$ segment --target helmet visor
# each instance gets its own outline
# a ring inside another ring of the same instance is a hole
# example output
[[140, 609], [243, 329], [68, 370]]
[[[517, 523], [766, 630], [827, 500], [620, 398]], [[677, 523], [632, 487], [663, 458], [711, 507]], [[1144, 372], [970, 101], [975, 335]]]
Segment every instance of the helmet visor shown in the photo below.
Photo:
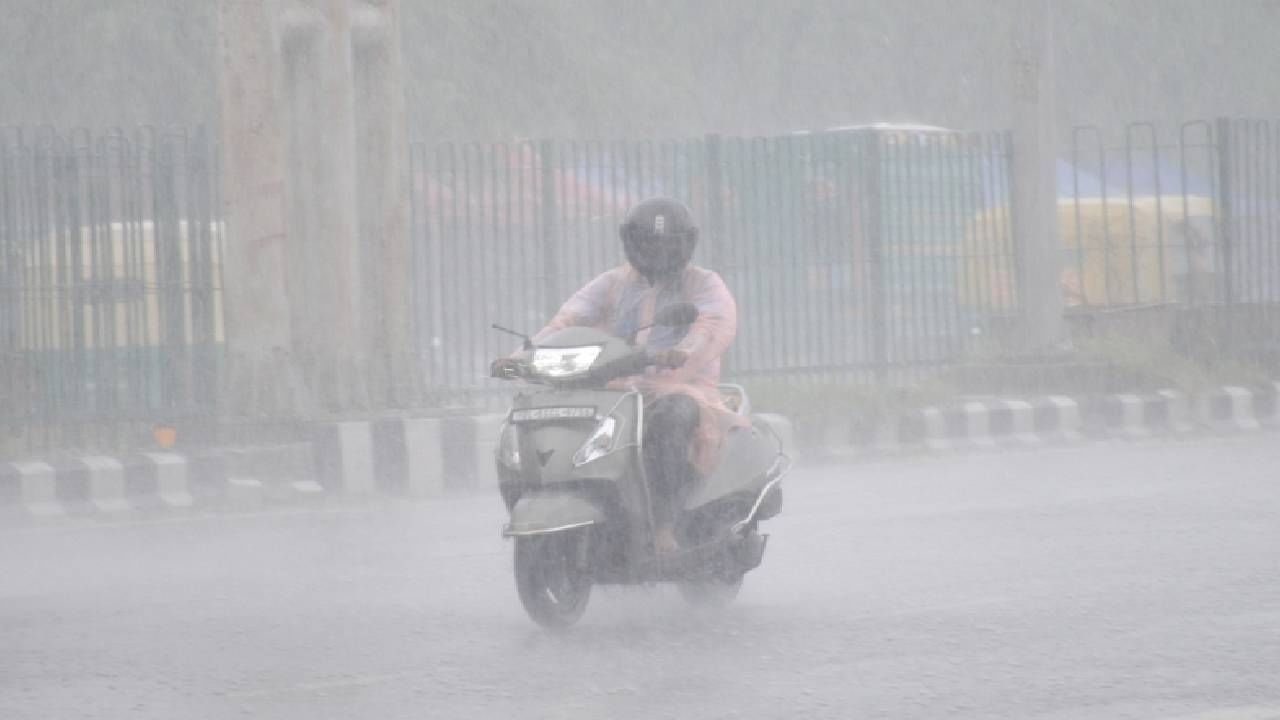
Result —
[[641, 273], [647, 275], [661, 275], [681, 270], [691, 259], [694, 241], [693, 233], [667, 234], [658, 235], [644, 232], [634, 227], [625, 228], [623, 234], [624, 247], [628, 261]]

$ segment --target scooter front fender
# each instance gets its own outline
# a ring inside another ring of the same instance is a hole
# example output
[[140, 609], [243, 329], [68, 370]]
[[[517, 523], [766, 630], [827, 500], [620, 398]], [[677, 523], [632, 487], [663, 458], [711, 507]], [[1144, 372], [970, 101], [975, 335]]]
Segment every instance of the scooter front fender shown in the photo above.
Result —
[[511, 522], [504, 528], [503, 537], [511, 537], [548, 534], [605, 522], [605, 514], [599, 507], [584, 498], [566, 493], [535, 493], [522, 496], [516, 503], [511, 512]]

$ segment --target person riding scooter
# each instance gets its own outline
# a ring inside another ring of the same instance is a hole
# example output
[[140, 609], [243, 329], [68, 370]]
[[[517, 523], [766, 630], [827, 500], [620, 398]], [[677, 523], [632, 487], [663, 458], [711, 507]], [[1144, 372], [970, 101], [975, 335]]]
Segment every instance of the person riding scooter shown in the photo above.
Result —
[[[673, 527], [680, 507], [679, 496], [699, 475], [715, 468], [727, 429], [748, 422], [725, 407], [717, 387], [722, 357], [735, 335], [737, 323], [736, 302], [718, 273], [690, 263], [699, 235], [690, 208], [675, 199], [660, 197], [643, 201], [629, 211], [619, 232], [627, 262], [596, 277], [567, 300], [546, 327], [533, 337], [534, 343], [554, 332], [570, 326], [588, 326], [626, 338], [647, 349], [656, 362], [644, 375], [612, 381], [614, 387], [634, 386], [642, 391], [646, 400], [644, 462], [654, 486], [655, 549], [663, 553], [678, 549]], [[698, 309], [697, 319], [689, 326], [652, 326], [656, 313], [674, 303], [690, 303]], [[513, 361], [506, 357], [493, 362], [492, 373], [501, 376]]]

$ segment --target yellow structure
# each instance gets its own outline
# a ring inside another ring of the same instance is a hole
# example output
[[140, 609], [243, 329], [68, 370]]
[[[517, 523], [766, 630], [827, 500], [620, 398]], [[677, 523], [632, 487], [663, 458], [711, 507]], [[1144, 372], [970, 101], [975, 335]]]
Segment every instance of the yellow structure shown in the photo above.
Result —
[[[1058, 205], [1058, 227], [1063, 249], [1060, 280], [1066, 306], [1128, 305], [1187, 300], [1189, 276], [1209, 277], [1215, 269], [1212, 199], [1201, 196], [1168, 195], [1135, 197], [1131, 205], [1127, 197], [1109, 198], [1105, 204], [1101, 198], [1061, 199]], [[1016, 290], [1013, 274], [993, 271], [994, 259], [1011, 256], [1013, 248], [996, 246], [997, 242], [1010, 245], [1008, 238], [989, 229], [1004, 226], [1007, 207], [980, 211], [967, 227], [965, 273], [980, 281], [960, 284], [962, 301], [980, 307], [1007, 307]]]
[[1213, 205], [1208, 197], [1148, 196], [1134, 198], [1131, 205], [1126, 198], [1109, 199], [1105, 206], [1100, 198], [1060, 201], [1058, 209], [1059, 225], [1065, 253], [1061, 278], [1068, 305], [1101, 305], [1138, 304], [1185, 299], [1188, 272], [1200, 274], [1211, 272], [1213, 265]]
[[[25, 292], [20, 302], [27, 304], [19, 315], [26, 323], [19, 344], [27, 350], [95, 349], [157, 347], [163, 339], [189, 344], [205, 339], [193, 336], [201, 312], [211, 314], [214, 343], [224, 342], [220, 248], [223, 229], [221, 222], [211, 222], [207, 237], [210, 268], [208, 278], [192, 277], [195, 257], [204, 238], [194, 236], [187, 220], [177, 221], [176, 237], [165, 237], [159, 241], [176, 254], [172, 261], [178, 277], [161, 278], [158, 269], [154, 223], [150, 220], [138, 222], [116, 222], [80, 227], [74, 237], [53, 235], [41, 246], [30, 246], [20, 267]], [[162, 305], [178, 297], [183, 338], [162, 338]], [[79, 244], [79, 268], [74, 267], [70, 250]], [[207, 291], [208, 308], [195, 307], [199, 297]], [[76, 317], [80, 318], [80, 338], [76, 338]]]

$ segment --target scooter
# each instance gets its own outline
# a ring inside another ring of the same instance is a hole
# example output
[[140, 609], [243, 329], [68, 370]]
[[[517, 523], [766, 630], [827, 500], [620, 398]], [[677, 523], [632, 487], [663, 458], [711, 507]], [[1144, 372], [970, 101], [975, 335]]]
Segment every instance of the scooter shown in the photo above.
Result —
[[[656, 551], [652, 494], [643, 459], [645, 399], [639, 389], [608, 389], [611, 380], [636, 376], [655, 363], [653, 355], [629, 340], [587, 327], [563, 328], [535, 344], [525, 336], [494, 324], [495, 329], [524, 337], [524, 344], [498, 376], [536, 386], [517, 393], [500, 435], [496, 456], [500, 493], [511, 517], [502, 534], [514, 540], [514, 576], [519, 599], [530, 618], [546, 628], [568, 628], [584, 614], [594, 584], [645, 585], [672, 581], [691, 604], [722, 607], [735, 599], [745, 574], [760, 565], [769, 538], [758, 525], [781, 511], [781, 481], [792, 465], [776, 432], [762, 419], [751, 415], [746, 390], [733, 384], [719, 387], [727, 406], [751, 421], [728, 432], [718, 467], [685, 488], [675, 529], [679, 549], [665, 554]], [[698, 312], [691, 303], [667, 305], [655, 318], [654, 326], [678, 327], [693, 324]]]

